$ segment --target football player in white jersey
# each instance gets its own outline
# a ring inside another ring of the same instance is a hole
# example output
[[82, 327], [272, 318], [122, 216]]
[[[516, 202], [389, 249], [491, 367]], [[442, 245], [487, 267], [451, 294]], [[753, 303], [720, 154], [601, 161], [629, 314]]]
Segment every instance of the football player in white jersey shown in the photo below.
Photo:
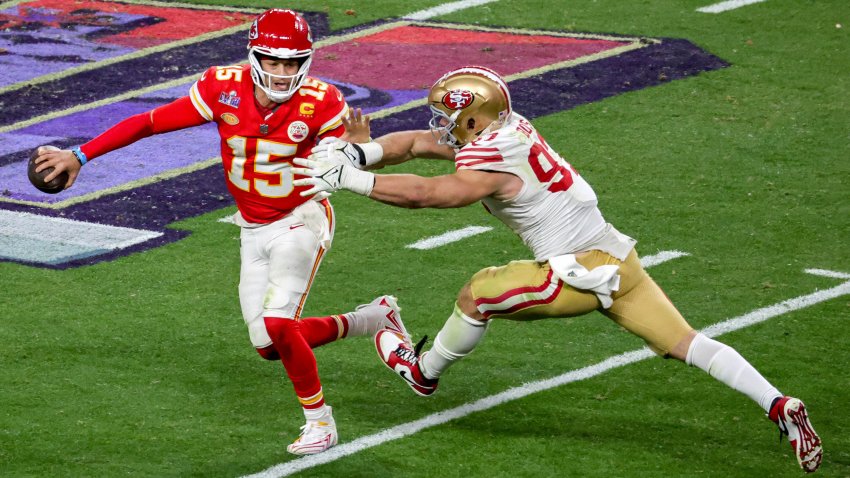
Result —
[[[634, 247], [637, 241], [619, 232], [602, 217], [593, 189], [544, 139], [526, 119], [512, 110], [509, 88], [498, 74], [484, 67], [466, 67], [446, 73], [431, 88], [428, 100], [432, 114], [431, 131], [403, 131], [389, 134], [369, 143], [355, 144], [343, 142], [315, 147], [309, 159], [296, 159], [306, 177], [295, 184], [313, 187], [303, 195], [346, 189], [385, 203], [408, 208], [454, 208], [481, 201], [487, 209], [520, 236], [535, 257], [478, 271], [460, 291], [454, 309], [428, 352], [420, 353], [424, 340], [415, 347], [400, 335], [380, 330], [375, 337], [379, 357], [419, 395], [432, 395], [440, 377], [448, 367], [471, 352], [483, 336], [491, 318], [518, 320], [577, 316], [597, 310], [642, 339], [659, 355], [677, 359], [699, 368], [758, 403], [789, 438], [801, 467], [808, 472], [816, 471], [822, 459], [821, 441], [810, 424], [804, 404], [797, 398], [784, 396], [735, 350], [694, 330], [643, 268]], [[416, 157], [454, 160], [456, 173], [429, 178], [404, 174], [374, 174], [364, 169], [402, 162]]]

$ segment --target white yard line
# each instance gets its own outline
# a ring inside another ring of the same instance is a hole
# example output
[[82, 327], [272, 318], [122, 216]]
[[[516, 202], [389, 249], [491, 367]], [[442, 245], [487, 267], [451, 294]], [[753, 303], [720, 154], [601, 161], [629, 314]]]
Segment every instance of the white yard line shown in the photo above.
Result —
[[766, 1], [767, 0], [729, 0], [699, 8], [696, 11], [703, 13], [720, 13], [749, 5]]
[[406, 248], [422, 250], [433, 249], [439, 247], [471, 237], [492, 230], [492, 227], [478, 226], [469, 226], [461, 229], [449, 231], [443, 234], [426, 238], [405, 246]]
[[[536, 393], [559, 386], [591, 378], [610, 370], [641, 361], [656, 355], [645, 347], [613, 356], [595, 364], [567, 372], [558, 376], [525, 384], [485, 398], [450, 409], [435, 413], [414, 421], [399, 425], [374, 434], [362, 437], [335, 447], [321, 454], [308, 456], [274, 466], [245, 478], [278, 478], [334, 461], [349, 455], [395, 440], [400, 439], [426, 429]], [[806, 269], [807, 273], [845, 280], [840, 285], [788, 300], [718, 323], [703, 330], [706, 335], [713, 337], [744, 328], [792, 311], [799, 310], [831, 299], [850, 294], [850, 274], [814, 269]]]
[[646, 256], [640, 258], [641, 263], [644, 268], [648, 268], [668, 261], [682, 257], [688, 256], [691, 254], [676, 250], [671, 251], [662, 251], [654, 255]]
[[434, 17], [443, 15], [467, 8], [473, 7], [495, 2], [496, 0], [462, 0], [441, 5], [409, 14], [402, 17], [403, 19], [414, 20], [426, 20]]

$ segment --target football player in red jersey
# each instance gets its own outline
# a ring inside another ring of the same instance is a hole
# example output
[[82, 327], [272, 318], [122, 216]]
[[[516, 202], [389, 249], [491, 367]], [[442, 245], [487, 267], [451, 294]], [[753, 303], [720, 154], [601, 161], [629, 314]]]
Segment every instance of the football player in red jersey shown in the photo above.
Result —
[[[416, 347], [399, 335], [379, 331], [374, 338], [380, 358], [418, 394], [425, 396], [435, 393], [440, 375], [475, 348], [493, 318], [520, 320], [578, 316], [597, 310], [644, 340], [654, 352], [699, 368], [758, 403], [790, 441], [800, 466], [807, 472], [817, 471], [822, 459], [822, 442], [810, 423], [805, 406], [799, 399], [783, 395], [733, 348], [693, 330], [642, 266], [635, 249], [636, 241], [618, 231], [602, 217], [593, 189], [543, 138], [530, 122], [512, 110], [509, 88], [500, 75], [484, 67], [466, 67], [446, 73], [430, 90], [428, 101], [432, 112], [431, 131], [405, 131], [392, 133], [365, 144], [338, 143], [317, 146], [309, 159], [295, 159], [305, 177], [295, 183], [313, 186], [306, 194], [346, 189], [388, 204], [411, 208], [454, 208], [481, 201], [487, 210], [516, 232], [534, 255], [535, 260], [523, 260], [481, 270], [461, 289], [451, 314], [436, 337], [432, 349], [420, 355], [424, 339]], [[453, 160], [456, 173], [426, 179], [415, 175], [375, 174], [360, 169], [363, 164], [378, 167], [405, 161], [417, 157]]]
[[191, 88], [189, 95], [147, 112], [127, 118], [90, 141], [72, 150], [42, 151], [37, 159], [38, 170], [55, 167], [48, 180], [67, 170], [71, 187], [85, 162], [151, 135], [178, 130], [214, 121], [218, 126], [225, 182], [238, 207], [233, 221], [241, 227], [241, 263], [239, 298], [251, 341], [264, 359], [282, 361], [304, 411], [306, 422], [299, 437], [286, 449], [298, 455], [319, 453], [338, 443], [338, 436], [331, 408], [326, 405], [312, 348], [344, 337], [373, 335], [386, 327], [406, 337], [395, 298], [385, 295], [346, 314], [307, 318], [299, 317], [318, 267], [331, 244], [335, 225], [333, 210], [327, 198], [303, 198], [300, 193], [306, 188], [293, 186], [292, 161], [296, 156], [306, 156], [317, 143], [345, 139], [367, 141], [368, 127], [359, 112], [351, 112], [338, 88], [307, 75], [314, 51], [308, 23], [292, 10], [271, 9], [258, 16], [249, 29], [249, 64], [210, 67]]

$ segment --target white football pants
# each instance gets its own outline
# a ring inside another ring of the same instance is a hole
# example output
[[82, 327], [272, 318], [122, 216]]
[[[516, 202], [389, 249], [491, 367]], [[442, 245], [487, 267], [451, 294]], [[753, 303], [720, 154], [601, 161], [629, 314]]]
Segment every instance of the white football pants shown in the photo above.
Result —
[[239, 295], [243, 317], [248, 327], [250, 339], [255, 348], [268, 347], [272, 342], [265, 328], [264, 317], [290, 318], [297, 319], [301, 313], [313, 280], [323, 257], [332, 243], [335, 222], [332, 207], [326, 199], [320, 202], [308, 201], [298, 207], [289, 215], [273, 223], [256, 226], [247, 226], [237, 211], [235, 223], [244, 225], [241, 229], [241, 263]]

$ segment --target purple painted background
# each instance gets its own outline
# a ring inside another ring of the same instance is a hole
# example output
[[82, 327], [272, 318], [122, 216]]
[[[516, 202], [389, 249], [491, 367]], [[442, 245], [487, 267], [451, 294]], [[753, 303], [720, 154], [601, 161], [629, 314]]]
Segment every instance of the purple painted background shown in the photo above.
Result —
[[[4, 196], [30, 200], [61, 200], [166, 170], [189, 165], [218, 155], [218, 135], [211, 125], [153, 137], [98, 159], [87, 166], [74, 188], [55, 196], [39, 194], [24, 180], [23, 161], [31, 147], [49, 143], [64, 147], [81, 143], [121, 118], [149, 109], [186, 93], [190, 83], [181, 86], [0, 135], [0, 180]], [[553, 71], [534, 77], [510, 82], [515, 109], [531, 119], [604, 98], [727, 66], [724, 62], [684, 40], [665, 39], [660, 43], [605, 59]], [[181, 238], [187, 233], [164, 228], [170, 223], [230, 205], [232, 201], [226, 190], [220, 167], [215, 166], [56, 211], [1, 202], [3, 208], [122, 226], [164, 231], [165, 236], [117, 253], [84, 259], [54, 267], [61, 268], [94, 263], [131, 252], [157, 246]], [[431, 83], [436, 73], [430, 67], [404, 55], [406, 45], [397, 45], [399, 58], [418, 72], [413, 81], [395, 82], [396, 89], [384, 90], [377, 87], [386, 83], [377, 72], [374, 81], [356, 79], [357, 83], [344, 81], [351, 75], [337, 74], [341, 81], [329, 76], [348, 61], [327, 61], [323, 71], [321, 56], [330, 50], [320, 49], [312, 72], [341, 86], [350, 104], [372, 111], [423, 97], [426, 93], [417, 82]], [[373, 122], [373, 137], [394, 130], [426, 128], [430, 113], [423, 107], [402, 112]], [[52, 109], [92, 101], [88, 96], [57, 97]], [[327, 24], [325, 19], [308, 19], [324, 35]], [[244, 39], [229, 38], [230, 42], [239, 46], [239, 54], [244, 56]], [[522, 49], [498, 46], [506, 58]], [[4, 108], [0, 113], [0, 123], [8, 123], [11, 115]], [[358, 51], [362, 56], [370, 51], [368, 45], [360, 44]], [[387, 46], [381, 45], [372, 51], [385, 56]], [[89, 81], [85, 74], [67, 81]], [[116, 91], [107, 89], [99, 96], [111, 96]], [[229, 63], [217, 59], [203, 65]], [[337, 44], [337, 53], [347, 47]], [[114, 65], [109, 71], [125, 68]], [[134, 62], [152, 61], [147, 57]], [[520, 72], [528, 66], [519, 64]], [[24, 97], [30, 93], [16, 92]]]

